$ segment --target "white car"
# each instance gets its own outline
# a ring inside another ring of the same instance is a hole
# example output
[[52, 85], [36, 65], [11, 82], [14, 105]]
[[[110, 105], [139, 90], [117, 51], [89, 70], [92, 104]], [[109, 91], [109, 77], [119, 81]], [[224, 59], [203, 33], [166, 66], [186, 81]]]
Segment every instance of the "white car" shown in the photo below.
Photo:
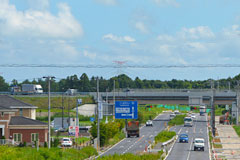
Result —
[[194, 114], [192, 114], [191, 117], [194, 121], [196, 119], [196, 115]]
[[194, 151], [199, 150], [205, 151], [204, 150], [205, 143], [203, 138], [195, 138], [193, 144], [194, 142]]
[[179, 110], [175, 110], [174, 113], [177, 114], [175, 115], [180, 114]]
[[71, 138], [68, 138], [66, 137], [62, 139], [61, 144], [62, 147], [71, 147], [72, 146], [72, 142]]
[[153, 126], [153, 124], [152, 120], [148, 120], [146, 123], [146, 126]]
[[171, 113], [170, 116], [170, 120], [174, 118], [175, 117], [177, 116], [173, 113]]

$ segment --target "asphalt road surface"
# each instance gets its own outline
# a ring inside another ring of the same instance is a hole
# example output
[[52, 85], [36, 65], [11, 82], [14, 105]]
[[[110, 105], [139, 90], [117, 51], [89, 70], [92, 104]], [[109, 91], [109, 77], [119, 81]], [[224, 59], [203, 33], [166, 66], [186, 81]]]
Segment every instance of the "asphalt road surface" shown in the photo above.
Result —
[[167, 114], [164, 114], [160, 115], [153, 120], [153, 126], [147, 126], [149, 127], [143, 126], [140, 130], [140, 135], [139, 137], [135, 137], [127, 138], [123, 139], [122, 141], [105, 152], [104, 154], [100, 155], [101, 156], [109, 155], [117, 153], [115, 154], [135, 153], [133, 154], [144, 151], [146, 147], [147, 146], [153, 141], [155, 136], [161, 131], [165, 128], [164, 123], [169, 121], [169, 114], [165, 113]]
[[[173, 128], [170, 130], [175, 130], [177, 134], [178, 132], [181, 134], [183, 133], [188, 134], [189, 138], [189, 142], [187, 143], [179, 143], [179, 140], [177, 140], [172, 149], [168, 157], [167, 156], [167, 160], [209, 160], [209, 147], [207, 129], [207, 118], [205, 114], [205, 116], [201, 116], [200, 117], [199, 112], [196, 117], [196, 121], [195, 121], [193, 126], [191, 127], [183, 127], [185, 126]], [[205, 150], [203, 151], [194, 151], [193, 148], [193, 142], [194, 138], [204, 138], [205, 140]]]

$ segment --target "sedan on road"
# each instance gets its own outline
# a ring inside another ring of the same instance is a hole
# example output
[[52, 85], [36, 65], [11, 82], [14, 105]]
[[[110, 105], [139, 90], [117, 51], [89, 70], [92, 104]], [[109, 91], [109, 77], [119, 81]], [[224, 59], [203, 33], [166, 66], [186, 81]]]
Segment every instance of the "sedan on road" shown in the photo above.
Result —
[[148, 120], [146, 123], [146, 126], [153, 126], [153, 124], [152, 120]]
[[179, 143], [184, 142], [184, 143], [188, 143], [188, 141], [189, 139], [187, 134], [181, 134], [179, 137]]

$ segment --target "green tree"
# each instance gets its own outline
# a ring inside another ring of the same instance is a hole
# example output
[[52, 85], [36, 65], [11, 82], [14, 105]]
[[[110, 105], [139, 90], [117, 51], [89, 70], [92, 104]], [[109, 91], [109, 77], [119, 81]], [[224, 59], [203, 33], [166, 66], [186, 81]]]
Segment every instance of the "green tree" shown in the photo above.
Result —
[[0, 77], [0, 91], [8, 91], [9, 87], [9, 86], [5, 81], [5, 80], [1, 75]]

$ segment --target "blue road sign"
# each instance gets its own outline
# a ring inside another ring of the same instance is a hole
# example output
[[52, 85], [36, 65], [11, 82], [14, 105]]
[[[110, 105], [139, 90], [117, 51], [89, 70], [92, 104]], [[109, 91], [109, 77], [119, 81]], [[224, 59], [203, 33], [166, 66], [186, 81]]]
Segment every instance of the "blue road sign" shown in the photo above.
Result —
[[95, 119], [94, 117], [90, 117], [90, 121], [92, 122], [96, 120]]
[[137, 119], [138, 117], [138, 105], [137, 101], [116, 101], [115, 104], [115, 118], [118, 119]]
[[79, 105], [82, 104], [82, 99], [77, 99], [77, 102]]

